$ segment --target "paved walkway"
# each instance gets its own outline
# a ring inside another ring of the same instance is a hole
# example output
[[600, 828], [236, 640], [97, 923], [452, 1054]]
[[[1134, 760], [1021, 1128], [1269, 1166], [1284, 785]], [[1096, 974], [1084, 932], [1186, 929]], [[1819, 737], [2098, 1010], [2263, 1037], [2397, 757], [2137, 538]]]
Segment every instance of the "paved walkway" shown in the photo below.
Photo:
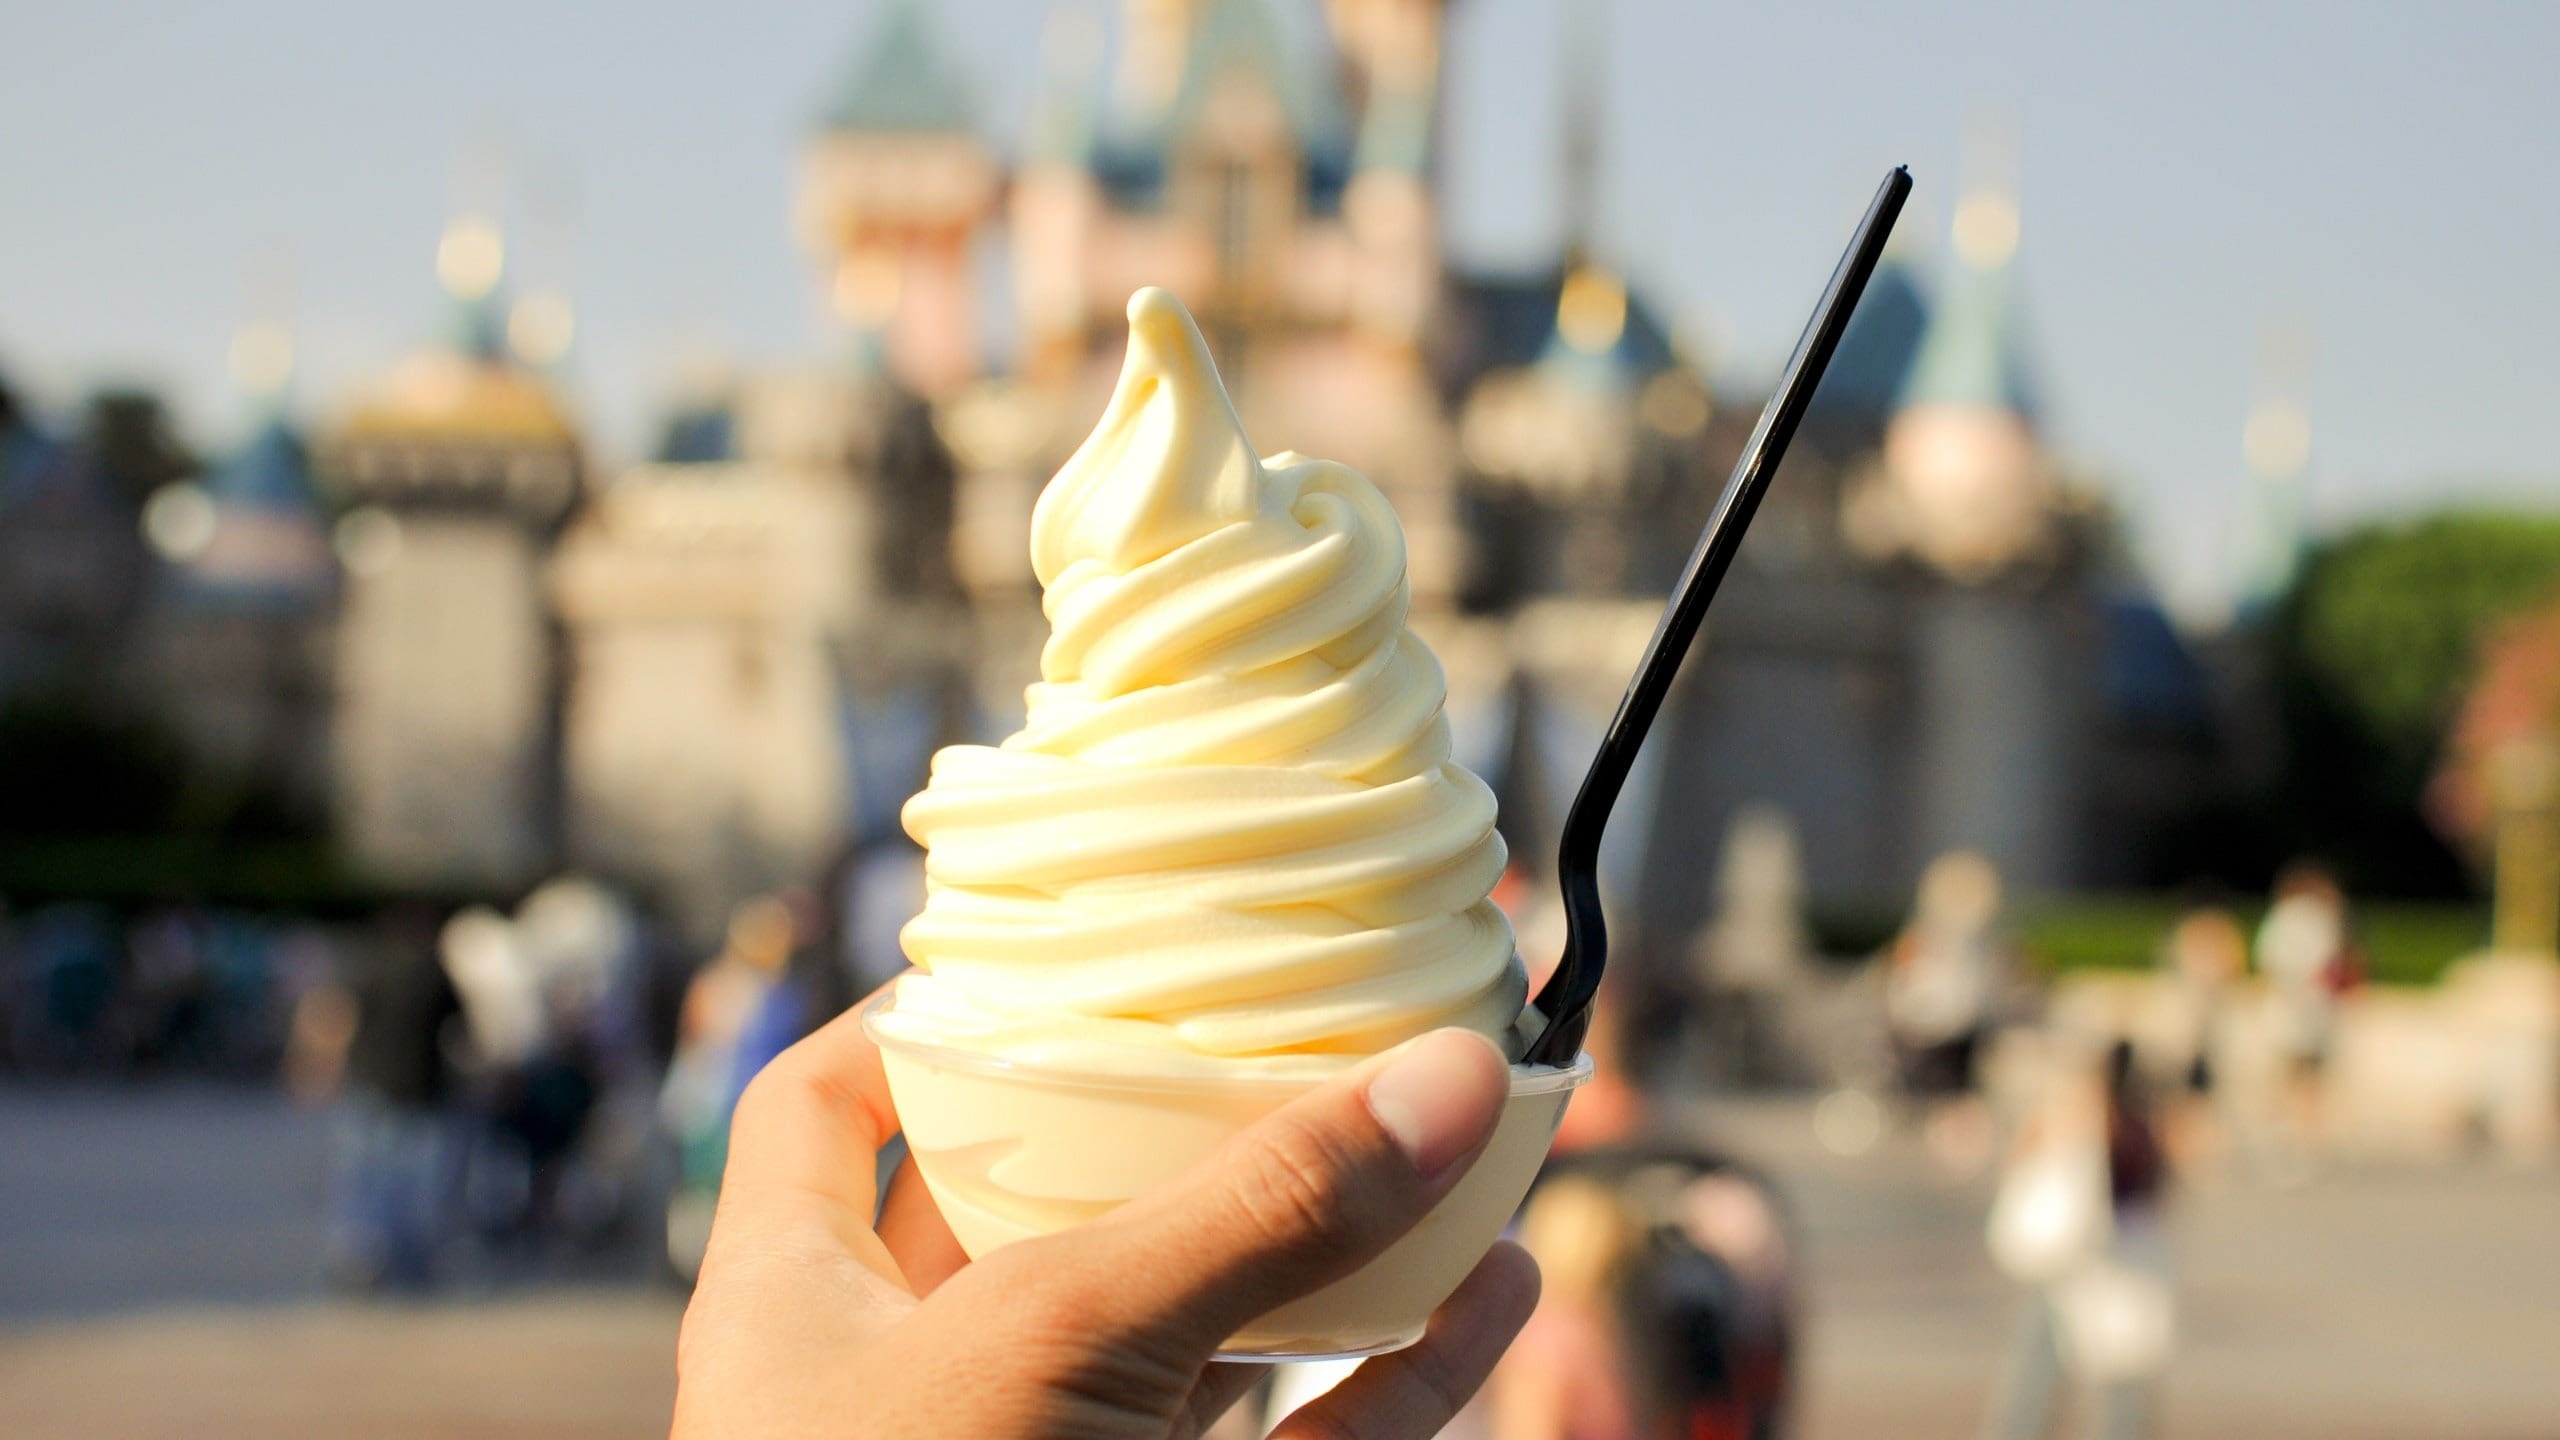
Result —
[[[2450, 1436], [2545, 1440], [2560, 1433], [2560, 1174], [2482, 1167], [2356, 1168], [2289, 1190], [2231, 1181], [2179, 1195], [2171, 1218], [2180, 1274], [2181, 1346], [2166, 1387], [2163, 1434], [2178, 1440]], [[1988, 1185], [1949, 1183], [1913, 1142], [1891, 1139], [1853, 1162], [1815, 1146], [1805, 1108], [1792, 1104], [1714, 1106], [1702, 1127], [1786, 1180], [1808, 1240], [1811, 1324], [1804, 1367], [1804, 1440], [1972, 1436], [1981, 1422], [2017, 1313], [2018, 1295], [1989, 1264], [1981, 1246]]]
[[[319, 1201], [321, 1122], [265, 1097], [223, 1091], [0, 1092], [0, 1432], [16, 1437], [569, 1437], [663, 1434], [678, 1302], [666, 1292], [631, 1286], [400, 1305], [353, 1305], [324, 1297], [307, 1227]], [[2542, 1440], [2560, 1433], [2560, 1175], [2469, 1168], [2349, 1171], [2296, 1191], [2234, 1185], [2186, 1195], [2176, 1215], [2185, 1288], [2185, 1344], [2168, 1391], [2166, 1435], [2183, 1440], [2434, 1436]], [[1785, 1180], [1809, 1246], [1810, 1317], [1802, 1433], [1808, 1440], [1969, 1436], [1978, 1422], [2015, 1299], [1980, 1257], [1981, 1187], [1947, 1183], [1911, 1145], [1891, 1140], [1854, 1162], [1819, 1149], [1802, 1104], [1716, 1105], [1701, 1127]]]

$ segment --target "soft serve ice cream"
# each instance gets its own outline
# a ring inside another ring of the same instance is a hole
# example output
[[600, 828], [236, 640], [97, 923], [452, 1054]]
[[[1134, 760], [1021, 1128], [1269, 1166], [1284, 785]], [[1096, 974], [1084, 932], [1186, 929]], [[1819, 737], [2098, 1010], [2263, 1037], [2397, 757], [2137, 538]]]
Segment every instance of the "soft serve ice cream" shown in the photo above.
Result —
[[947, 747], [903, 818], [927, 852], [928, 903], [901, 936], [916, 967], [879, 1023], [882, 1033], [1039, 1065], [1124, 1072], [1319, 1074], [1438, 1026], [1463, 1025], [1506, 1043], [1526, 992], [1509, 924], [1487, 896], [1506, 861], [1490, 790], [1451, 758], [1442, 669], [1406, 624], [1405, 542], [1391, 508], [1372, 484], [1344, 466], [1285, 453], [1257, 459], [1190, 316], [1169, 292], [1147, 288], [1130, 300], [1128, 357], [1103, 418], [1039, 497], [1031, 553], [1052, 629], [1022, 729], [996, 746]]

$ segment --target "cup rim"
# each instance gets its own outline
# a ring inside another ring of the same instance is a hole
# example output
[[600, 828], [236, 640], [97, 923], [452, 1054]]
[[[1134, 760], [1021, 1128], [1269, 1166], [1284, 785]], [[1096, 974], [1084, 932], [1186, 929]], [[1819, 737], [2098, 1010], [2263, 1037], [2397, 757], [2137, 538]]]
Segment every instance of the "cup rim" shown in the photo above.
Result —
[[[862, 1012], [862, 1031], [881, 1049], [946, 1068], [992, 1077], [1095, 1089], [1201, 1093], [1244, 1090], [1289, 1094], [1311, 1090], [1340, 1074], [1340, 1070], [1322, 1073], [1197, 1072], [1168, 1069], [1099, 1069], [1021, 1060], [897, 1034], [881, 1026], [881, 1018], [897, 1009], [894, 989], [887, 1001]], [[1583, 1051], [1569, 1067], [1550, 1067], [1511, 1063], [1509, 1096], [1514, 1099], [1579, 1089], [1597, 1069], [1592, 1055]]]

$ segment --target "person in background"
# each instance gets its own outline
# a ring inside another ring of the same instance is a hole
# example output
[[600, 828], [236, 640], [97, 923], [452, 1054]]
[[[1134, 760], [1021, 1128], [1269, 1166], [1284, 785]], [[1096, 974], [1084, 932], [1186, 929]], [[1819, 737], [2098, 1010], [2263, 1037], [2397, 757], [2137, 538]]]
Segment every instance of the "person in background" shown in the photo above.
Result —
[[418, 1289], [431, 1284], [448, 1217], [453, 1141], [447, 1108], [451, 1082], [446, 1053], [448, 1027], [457, 1021], [461, 1007], [437, 955], [438, 915], [423, 902], [402, 901], [384, 911], [367, 942], [354, 948], [347, 992], [352, 1021], [347, 1033], [333, 1146], [328, 1243], [329, 1271], [338, 1283], [356, 1289]]
[[1498, 1364], [1487, 1390], [1492, 1440], [1648, 1440], [1665, 1432], [1647, 1421], [1648, 1403], [1622, 1313], [1628, 1274], [1639, 1258], [1640, 1231], [1613, 1189], [1599, 1178], [1569, 1175], [1552, 1179], [1535, 1190], [1519, 1222], [1518, 1240], [1537, 1262], [1543, 1283], [1536, 1306], [1511, 1349]]
[[1692, 952], [1696, 1050], [1712, 1075], [1749, 1084], [1789, 1079], [1802, 1067], [1791, 1033], [1790, 1008], [1796, 1004], [1815, 951], [1804, 913], [1802, 864], [1793, 824], [1783, 809], [1753, 804], [1738, 812], [1725, 834], [1716, 884], [1717, 909]]
[[835, 901], [833, 920], [838, 958], [847, 976], [850, 995], [868, 994], [898, 977], [908, 966], [898, 936], [904, 924], [922, 908], [926, 892], [922, 849], [902, 836], [869, 842], [849, 852], [827, 892]]
[[[679, 1274], [690, 1277], [698, 1266], [709, 1229], [727, 1151], [730, 1117], [748, 1082], [779, 1047], [766, 1043], [775, 1028], [774, 1009], [788, 999], [778, 995], [798, 941], [798, 924], [788, 903], [768, 894], [741, 903], [731, 915], [722, 950], [698, 972], [687, 989], [681, 1010], [676, 1049], [661, 1095], [661, 1115], [678, 1143], [680, 1176], [667, 1210], [668, 1259]], [[763, 1058], [749, 1060], [751, 1048]]]
[[2245, 929], [2227, 906], [2210, 897], [2190, 905], [2163, 938], [2157, 961], [2174, 999], [2176, 1025], [2167, 1057], [2176, 1098], [2163, 1115], [2164, 1140], [2184, 1168], [2209, 1164], [2222, 1148], [2222, 1129], [2215, 1110], [2215, 1057], [2222, 1047], [2232, 989], [2248, 968], [2249, 940]]
[[1620, 1045], [1623, 998], [1604, 982], [1585, 1044], [1598, 1068], [1569, 1105], [1548, 1166], [1522, 1213], [1518, 1235], [1547, 1274], [1545, 1300], [1497, 1374], [1486, 1419], [1493, 1440], [1590, 1440], [1623, 1434], [1638, 1440], [1760, 1440], [1783, 1432], [1792, 1363], [1792, 1274], [1778, 1209], [1765, 1184], [1675, 1130], [1659, 1126], [1648, 1098], [1629, 1076]]
[[1595, 996], [1583, 1049], [1595, 1062], [1593, 1077], [1572, 1094], [1550, 1150], [1558, 1156], [1622, 1143], [1642, 1133], [1651, 1121], [1647, 1099], [1630, 1072], [1623, 1043], [1623, 1005], [1618, 985], [1605, 981]]
[[2302, 1178], [2323, 1137], [2322, 1086], [2340, 998], [2361, 982], [2361, 964], [2353, 948], [2344, 893], [2325, 868], [2305, 862], [2291, 866], [2278, 878], [2273, 902], [2258, 930], [2255, 949], [2274, 1040], [2285, 1066], [2284, 1107], [2290, 1153], [2280, 1158], [2287, 1178]]
[[548, 1024], [541, 980], [507, 918], [491, 907], [475, 904], [456, 913], [442, 930], [437, 947], [441, 966], [460, 1005], [463, 1022], [461, 1054], [474, 1073], [509, 1077], [545, 1044]]
[[643, 1205], [657, 1200], [650, 1169], [660, 1065], [650, 1046], [644, 994], [642, 928], [638, 917], [618, 893], [597, 881], [566, 875], [545, 883], [524, 900], [513, 923], [517, 942], [541, 980], [551, 1040], [545, 1062], [567, 1068], [544, 1082], [551, 1094], [548, 1115], [563, 1118], [584, 1090], [583, 1114], [560, 1151], [559, 1173], [549, 1178], [548, 1219], [563, 1238], [586, 1246], [604, 1242]]
[[2174, 1307], [2163, 1209], [2168, 1171], [2130, 1042], [2117, 1041], [2094, 1073], [2084, 1062], [2058, 1062], [2003, 1174], [1987, 1228], [1990, 1251], [1999, 1267], [2031, 1288], [2012, 1363], [1984, 1427], [1985, 1440], [2035, 1440], [2055, 1433], [2068, 1381], [2089, 1396], [2087, 1432], [2098, 1440], [2142, 1440], [2156, 1432], [2156, 1393], [2174, 1346]]
[[2009, 957], [2001, 931], [2002, 883], [1997, 867], [1978, 853], [1957, 850], [1936, 858], [1922, 875], [1911, 917], [1886, 954], [1884, 1006], [1905, 1089], [1925, 1107], [1925, 1136], [1933, 1153], [1958, 1172], [1977, 1172], [1990, 1158], [1993, 1128], [1989, 1109], [1977, 1094], [1977, 1062], [1990, 1032]]

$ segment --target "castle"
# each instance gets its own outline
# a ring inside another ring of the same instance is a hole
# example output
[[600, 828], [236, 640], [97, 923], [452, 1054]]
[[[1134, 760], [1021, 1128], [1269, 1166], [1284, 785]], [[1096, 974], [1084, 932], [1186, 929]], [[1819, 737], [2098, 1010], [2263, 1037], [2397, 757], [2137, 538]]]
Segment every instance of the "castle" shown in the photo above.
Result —
[[[331, 805], [351, 854], [393, 883], [511, 890], [570, 866], [634, 884], [705, 933], [740, 895], [815, 878], [858, 847], [899, 843], [894, 816], [936, 744], [1010, 729], [1044, 629], [1025, 554], [1031, 500], [1097, 412], [1118, 362], [1121, 304], [1139, 284], [1166, 284], [1198, 312], [1257, 440], [1349, 462], [1378, 480], [1407, 526], [1416, 625], [1447, 661], [1461, 755], [1496, 784], [1515, 857], [1540, 875], [1572, 789], [1758, 403], [1698, 373], [1634, 279], [1615, 270], [1578, 220], [1554, 264], [1526, 274], [1467, 274], [1442, 254], [1437, 217], [1444, 7], [1440, 0], [1326, 0], [1323, 46], [1302, 45], [1264, 0], [1122, 0], [1110, 74], [1090, 26], [1061, 21], [1029, 132], [1010, 156], [989, 139], [924, 4], [889, 0], [807, 140], [793, 225], [857, 354], [834, 368], [748, 373], [675, 413], [647, 462], [599, 474], [543, 371], [510, 350], [500, 242], [476, 219], [446, 237], [449, 331], [317, 429], [312, 466], [334, 530], [334, 574], [294, 595], [334, 616], [327, 677]], [[2144, 845], [2210, 782], [2215, 742], [2202, 674], [2115, 552], [2107, 506], [2043, 449], [2009, 268], [2018, 212], [1991, 190], [1957, 208], [1953, 262], [1932, 286], [1900, 255], [1879, 274], [1612, 827], [1611, 875], [1636, 952], [1676, 953], [1703, 919], [1721, 837], [1744, 807], [1775, 806], [1795, 821], [1816, 901], [1888, 904], [1941, 849], [1981, 848], [2030, 889], [2150, 879]], [[1587, 97], [1575, 106], [1562, 156], [1573, 215], [1588, 216], [1597, 137]], [[990, 362], [975, 253], [1001, 250], [1013, 352]]]

